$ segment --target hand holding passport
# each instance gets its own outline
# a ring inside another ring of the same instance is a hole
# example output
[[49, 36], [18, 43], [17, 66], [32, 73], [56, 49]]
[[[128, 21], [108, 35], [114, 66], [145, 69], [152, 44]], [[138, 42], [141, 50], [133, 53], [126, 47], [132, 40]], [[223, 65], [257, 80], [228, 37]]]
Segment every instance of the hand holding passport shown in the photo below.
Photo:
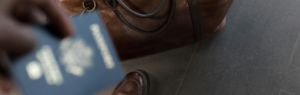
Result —
[[[56, 4], [54, 0], [1, 0], [0, 3], [0, 90], [6, 90], [3, 92], [8, 92], [10, 87], [7, 81], [9, 77], [7, 73], [7, 66], [10, 62], [9, 63], [8, 57], [14, 57], [22, 55], [27, 53], [31, 51], [35, 43], [35, 40], [30, 31], [33, 31], [29, 28], [29, 24], [38, 23], [46, 23], [47, 20], [48, 19], [58, 31], [53, 31], [63, 37], [71, 35], [73, 31], [73, 28], [66, 13]], [[47, 18], [46, 20], [45, 14]]]
[[81, 17], [77, 17], [73, 18], [75, 25], [75, 31], [73, 35], [69, 37], [64, 39], [60, 39], [55, 37], [46, 30], [38, 26], [34, 26], [33, 29], [36, 31], [33, 31], [37, 39], [37, 43], [33, 51], [17, 59], [12, 60], [13, 65], [11, 67], [14, 79], [21, 90], [23, 95], [92, 95], [103, 88], [119, 81], [123, 76], [123, 74], [119, 62], [119, 60], [114, 49], [113, 44], [105, 27], [97, 12], [92, 12], [89, 14], [84, 15]]

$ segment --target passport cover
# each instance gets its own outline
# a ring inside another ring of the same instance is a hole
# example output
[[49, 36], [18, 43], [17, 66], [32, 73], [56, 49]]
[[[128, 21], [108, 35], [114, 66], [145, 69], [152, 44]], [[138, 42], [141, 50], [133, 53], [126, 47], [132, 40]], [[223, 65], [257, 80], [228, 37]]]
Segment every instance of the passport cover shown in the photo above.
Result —
[[21, 90], [24, 95], [92, 95], [102, 89], [108, 86], [121, 80], [124, 75], [121, 68], [118, 57], [108, 33], [97, 11], [95, 11], [80, 17], [76, 17], [72, 19], [75, 24], [76, 31], [72, 36], [64, 39], [60, 39], [54, 36], [45, 29], [41, 27], [34, 27], [34, 33], [37, 39], [37, 44], [34, 50], [30, 53], [24, 56], [17, 59], [12, 60], [12, 72], [15, 80], [19, 86]]

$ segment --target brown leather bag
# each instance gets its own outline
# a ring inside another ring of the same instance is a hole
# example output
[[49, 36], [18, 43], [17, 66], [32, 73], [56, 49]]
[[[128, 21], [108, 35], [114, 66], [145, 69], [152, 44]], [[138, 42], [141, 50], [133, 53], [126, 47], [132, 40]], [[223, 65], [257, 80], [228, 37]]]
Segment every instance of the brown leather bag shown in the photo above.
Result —
[[[92, 10], [94, 6], [99, 12], [104, 21], [118, 51], [119, 55], [122, 60], [142, 56], [153, 53], [181, 46], [192, 43], [198, 40], [212, 36], [217, 33], [224, 28], [226, 21], [226, 15], [233, 1], [234, 0], [123, 0], [95, 0], [95, 6], [92, 0], [59, 0], [61, 4], [65, 7], [70, 14], [79, 14], [86, 8], [88, 10]], [[148, 13], [154, 13], [152, 14], [146, 14]]]

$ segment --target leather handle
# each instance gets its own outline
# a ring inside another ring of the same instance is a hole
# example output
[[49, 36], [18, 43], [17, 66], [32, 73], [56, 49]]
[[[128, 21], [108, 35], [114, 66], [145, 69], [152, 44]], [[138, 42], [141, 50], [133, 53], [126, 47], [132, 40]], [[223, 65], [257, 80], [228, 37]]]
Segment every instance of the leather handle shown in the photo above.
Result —
[[195, 36], [196, 40], [194, 41], [199, 41], [203, 39], [203, 33], [201, 19], [200, 11], [199, 6], [198, 0], [188, 0], [189, 6], [190, 8], [190, 12], [192, 20], [194, 30], [195, 34]]
[[112, 8], [115, 13], [122, 22], [129, 27], [135, 31], [136, 31], [140, 33], [147, 34], [155, 34], [160, 32], [164, 30], [168, 27], [171, 22], [173, 18], [176, 7], [176, 0], [171, 0], [171, 4], [172, 3], [168, 19], [166, 20], [162, 26], [155, 30], [151, 31], [149, 31], [143, 30], [134, 26], [127, 21], [118, 10], [114, 4], [115, 4], [115, 0], [112, 1], [111, 3], [113, 3], [112, 6], [109, 1], [105, 0], [104, 1], [106, 4], [107, 5], [111, 8]]
[[121, 0], [117, 0], [121, 6], [122, 6], [128, 11], [132, 14], [137, 16], [140, 17], [151, 17], [155, 15], [159, 12], [160, 12], [163, 7], [166, 0], [161, 0], [161, 2], [159, 6], [156, 10], [151, 13], [147, 14], [143, 14], [136, 12], [129, 7]]

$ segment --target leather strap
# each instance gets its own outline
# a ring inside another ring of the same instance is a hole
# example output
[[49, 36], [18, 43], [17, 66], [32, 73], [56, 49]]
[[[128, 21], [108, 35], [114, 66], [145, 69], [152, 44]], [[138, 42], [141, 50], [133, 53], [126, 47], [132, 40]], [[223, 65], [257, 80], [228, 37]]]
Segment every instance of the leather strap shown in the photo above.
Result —
[[149, 31], [143, 30], [134, 26], [127, 21], [118, 10], [116, 6], [116, 1], [114, 0], [111, 1], [113, 2], [110, 2], [106, 0], [103, 1], [106, 3], [107, 7], [108, 6], [113, 9], [113, 10], [115, 13], [120, 19], [123, 23], [135, 31], [140, 32], [138, 33], [151, 34], [155, 34], [161, 32], [167, 28], [171, 22], [173, 18], [176, 7], [176, 0], [171, 0], [170, 4], [171, 3], [172, 4], [170, 10], [168, 18], [162, 26], [155, 30], [151, 31]]
[[[152, 31], [146, 31], [138, 28], [129, 23], [121, 14], [117, 9], [116, 6], [116, 0], [104, 0], [104, 1], [106, 4], [107, 5], [114, 10], [115, 14], [119, 17], [122, 22], [132, 29], [138, 32], [148, 34], [153, 34], [158, 33], [162, 31], [166, 28], [167, 28], [171, 21], [173, 17], [176, 7], [176, 0], [171, 0], [171, 4], [172, 3], [168, 19], [165, 21], [164, 25], [157, 29]], [[194, 31], [195, 37], [195, 41], [199, 41], [199, 40], [203, 39], [203, 33], [201, 20], [199, 7], [198, 0], [188, 0], [190, 12], [192, 20]], [[157, 9], [153, 12], [149, 14], [140, 14], [132, 10], [121, 1], [123, 0], [118, 0], [118, 1], [126, 10], [135, 15], [141, 17], [149, 17], [154, 15], [158, 13], [161, 9], [165, 1], [166, 0], [162, 0], [161, 3]], [[85, 2], [91, 1], [93, 0], [82, 0]]]
[[146, 18], [147, 17], [151, 17], [155, 15], [160, 12], [163, 7], [166, 0], [161, 0], [161, 2], [159, 6], [156, 10], [151, 13], [147, 14], [143, 14], [136, 12], [130, 8], [121, 0], [117, 0], [119, 3], [121, 5], [128, 11], [134, 15], [139, 16], [137, 17], [142, 17]]
[[191, 16], [193, 24], [195, 35], [195, 41], [199, 41], [199, 40], [203, 39], [203, 33], [201, 20], [199, 7], [198, 0], [188, 0], [190, 11]]

